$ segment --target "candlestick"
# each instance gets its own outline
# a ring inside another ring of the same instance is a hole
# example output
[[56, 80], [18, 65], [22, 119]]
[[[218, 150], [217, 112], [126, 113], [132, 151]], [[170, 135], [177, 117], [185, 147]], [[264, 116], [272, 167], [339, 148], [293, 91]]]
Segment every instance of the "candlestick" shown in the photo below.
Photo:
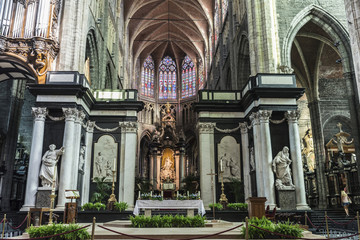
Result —
[[152, 190], [150, 193], [150, 197], [152, 197]]
[[161, 191], [161, 197], [163, 197], [163, 191]]
[[138, 199], [141, 199], [141, 194], [139, 190], [138, 193]]
[[200, 200], [201, 198], [200, 191], [198, 192], [199, 198]]
[[187, 195], [189, 198], [189, 191], [187, 191]]
[[177, 199], [179, 196], [179, 192], [177, 190]]

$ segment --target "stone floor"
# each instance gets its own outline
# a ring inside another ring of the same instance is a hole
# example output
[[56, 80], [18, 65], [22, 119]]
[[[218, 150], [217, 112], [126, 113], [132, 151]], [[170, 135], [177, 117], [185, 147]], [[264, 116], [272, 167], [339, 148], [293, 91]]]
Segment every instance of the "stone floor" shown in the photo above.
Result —
[[[190, 239], [238, 239], [240, 236], [240, 227], [233, 230], [223, 233], [219, 235], [214, 235], [217, 233], [222, 232], [235, 227], [243, 223], [228, 222], [222, 221], [216, 222], [214, 223], [208, 222], [204, 228], [134, 228], [130, 228], [130, 221], [111, 221], [113, 222], [101, 223], [97, 223], [95, 229], [95, 239], [101, 239], [105, 240], [110, 239], [140, 239], [122, 235], [115, 233], [111, 232], [98, 226], [102, 226], [115, 231], [123, 233], [127, 235], [140, 237], [142, 239]], [[324, 239], [324, 237], [317, 235], [315, 235], [308, 231], [305, 231], [303, 237], [310, 239]], [[12, 239], [26, 239], [30, 237], [25, 233], [22, 237], [10, 238]], [[90, 234], [92, 229], [90, 226], [88, 230]], [[212, 235], [207, 238], [202, 237], [206, 235]], [[80, 224], [84, 226], [89, 224]]]

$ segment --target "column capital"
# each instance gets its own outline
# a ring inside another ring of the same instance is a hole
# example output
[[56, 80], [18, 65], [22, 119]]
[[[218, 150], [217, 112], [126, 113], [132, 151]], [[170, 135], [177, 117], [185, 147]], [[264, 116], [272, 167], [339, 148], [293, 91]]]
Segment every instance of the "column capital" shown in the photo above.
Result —
[[239, 123], [241, 132], [241, 134], [247, 134], [248, 132], [248, 125], [245, 121], [244, 123]]
[[265, 122], [265, 123], [267, 122], [268, 123], [271, 116], [272, 112], [271, 110], [259, 110], [259, 116], [260, 122]]
[[92, 133], [94, 132], [95, 122], [96, 121], [92, 121], [88, 120], [87, 122], [86, 129], [87, 132]]
[[85, 111], [79, 110], [76, 115], [75, 122], [78, 123], [82, 123], [86, 116], [84, 112]]
[[212, 133], [214, 133], [214, 129], [216, 125], [216, 123], [206, 122], [199, 122], [197, 125], [197, 127], [199, 130], [200, 135], [202, 133], [214, 134]]
[[291, 110], [293, 111], [289, 111], [285, 112], [285, 117], [288, 121], [289, 122], [297, 122], [300, 117], [300, 111], [298, 110]]
[[260, 123], [259, 114], [258, 112], [254, 112], [249, 116], [250, 122], [251, 120], [251, 125], [253, 126], [255, 125], [259, 125]]
[[32, 107], [32, 115], [34, 116], [34, 120], [40, 120], [45, 121], [45, 119], [47, 115], [48, 111], [46, 107]]
[[119, 122], [119, 126], [121, 127], [121, 131], [125, 133], [136, 133], [137, 131], [137, 126], [138, 128], [137, 122]]
[[65, 116], [65, 121], [75, 121], [76, 117], [77, 117], [78, 111], [76, 108], [62, 108], [63, 112]]

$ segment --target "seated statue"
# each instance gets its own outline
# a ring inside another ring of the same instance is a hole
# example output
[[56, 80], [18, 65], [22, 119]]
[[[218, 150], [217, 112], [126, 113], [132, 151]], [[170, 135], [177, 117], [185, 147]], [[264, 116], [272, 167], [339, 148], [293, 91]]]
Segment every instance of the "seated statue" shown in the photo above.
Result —
[[276, 178], [275, 185], [277, 189], [294, 189], [295, 186], [293, 185], [292, 180], [291, 174], [290, 165], [292, 161], [289, 157], [289, 148], [285, 146], [282, 151], [279, 152], [274, 159], [272, 164], [274, 173], [276, 174]]

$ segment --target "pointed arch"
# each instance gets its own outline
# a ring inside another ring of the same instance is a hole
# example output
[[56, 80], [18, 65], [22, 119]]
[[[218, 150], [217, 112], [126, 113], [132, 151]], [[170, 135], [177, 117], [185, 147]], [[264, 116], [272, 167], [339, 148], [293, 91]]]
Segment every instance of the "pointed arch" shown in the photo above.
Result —
[[154, 97], [154, 78], [155, 74], [154, 73], [155, 67], [153, 59], [150, 54], [145, 60], [143, 64], [141, 75], [141, 94], [148, 97]]
[[302, 27], [307, 23], [311, 21], [320, 27], [330, 36], [334, 43], [339, 42], [338, 48], [341, 55], [343, 65], [344, 69], [344, 72], [351, 72], [353, 68], [351, 61], [351, 50], [349, 42], [350, 42], [349, 34], [346, 29], [337, 19], [324, 9], [322, 7], [315, 4], [311, 4], [305, 8], [295, 16], [288, 31], [283, 43], [282, 52], [282, 60], [285, 66], [291, 66], [291, 51], [292, 45], [297, 34]]
[[190, 58], [189, 56], [185, 56], [185, 57], [182, 64], [182, 76], [181, 83], [182, 87], [181, 92], [182, 92], [181, 96], [182, 98], [186, 98], [194, 96], [196, 93], [196, 68], [193, 62]]
[[169, 56], [165, 56], [167, 57], [164, 57], [160, 64], [159, 69], [159, 99], [176, 99], [177, 85], [177, 77], [176, 64], [174, 60]]

